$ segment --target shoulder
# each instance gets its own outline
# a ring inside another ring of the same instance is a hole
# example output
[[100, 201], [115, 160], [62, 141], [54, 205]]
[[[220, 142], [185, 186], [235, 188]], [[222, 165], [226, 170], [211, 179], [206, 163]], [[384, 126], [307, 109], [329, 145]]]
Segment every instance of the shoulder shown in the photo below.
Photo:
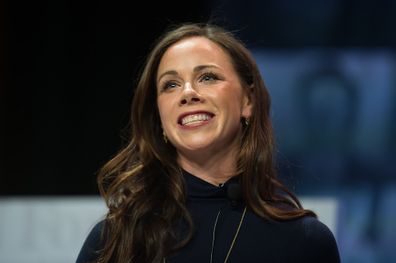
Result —
[[314, 217], [308, 216], [306, 216], [299, 219], [300, 223], [299, 223], [306, 239], [313, 241], [325, 240], [329, 242], [335, 241], [334, 235], [328, 227], [328, 226], [321, 222], [321, 221]]
[[79, 252], [76, 262], [77, 263], [82, 263], [93, 262], [97, 259], [98, 255], [98, 251], [102, 248], [103, 244], [102, 234], [104, 229], [105, 221], [103, 220], [99, 222], [90, 230], [90, 231], [84, 242], [82, 247]]
[[334, 235], [328, 227], [318, 219], [314, 217], [307, 216], [299, 219], [298, 222], [303, 243], [301, 244], [302, 248], [302, 251], [310, 252], [306, 255], [314, 261], [321, 262], [340, 262], [338, 247]]

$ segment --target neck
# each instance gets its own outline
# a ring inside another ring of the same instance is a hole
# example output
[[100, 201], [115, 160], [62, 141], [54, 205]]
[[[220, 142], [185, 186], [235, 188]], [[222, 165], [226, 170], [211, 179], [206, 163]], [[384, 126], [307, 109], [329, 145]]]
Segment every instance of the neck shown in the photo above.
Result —
[[188, 172], [196, 176], [205, 181], [217, 186], [225, 182], [232, 177], [235, 176], [236, 170], [236, 156], [235, 151], [230, 151], [227, 153], [221, 152], [217, 153], [205, 154], [187, 154], [179, 153], [178, 158], [178, 162], [181, 167]]

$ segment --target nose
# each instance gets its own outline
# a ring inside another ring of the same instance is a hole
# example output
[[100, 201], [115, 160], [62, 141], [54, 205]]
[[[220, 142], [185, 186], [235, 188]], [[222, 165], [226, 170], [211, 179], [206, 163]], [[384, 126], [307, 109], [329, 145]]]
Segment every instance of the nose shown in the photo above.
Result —
[[203, 100], [203, 98], [201, 96], [191, 84], [190, 82], [186, 82], [184, 85], [180, 101], [180, 105], [191, 104], [192, 104], [204, 101]]

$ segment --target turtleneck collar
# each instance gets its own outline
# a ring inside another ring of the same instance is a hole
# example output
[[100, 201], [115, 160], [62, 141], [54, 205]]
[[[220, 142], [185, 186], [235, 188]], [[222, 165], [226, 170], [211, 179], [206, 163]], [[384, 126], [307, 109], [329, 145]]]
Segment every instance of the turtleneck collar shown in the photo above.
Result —
[[229, 185], [234, 184], [238, 184], [239, 182], [238, 177], [236, 176], [229, 179], [224, 183], [216, 186], [182, 169], [184, 178], [186, 182], [187, 190], [189, 198], [227, 198], [227, 189]]

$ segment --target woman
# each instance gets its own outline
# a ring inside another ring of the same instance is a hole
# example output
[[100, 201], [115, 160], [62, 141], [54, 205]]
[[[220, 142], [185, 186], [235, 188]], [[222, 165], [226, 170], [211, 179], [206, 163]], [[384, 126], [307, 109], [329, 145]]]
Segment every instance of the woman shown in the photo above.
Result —
[[228, 32], [214, 25], [184, 24], [171, 30], [161, 37], [149, 55], [136, 88], [132, 108], [132, 136], [129, 144], [102, 168], [98, 178], [100, 191], [109, 208], [106, 218], [92, 230], [80, 252], [77, 262], [293, 262], [339, 262], [338, 250], [334, 237], [327, 227], [316, 219], [314, 213], [302, 208], [298, 200], [277, 178], [273, 163], [274, 143], [269, 113], [270, 109], [270, 98], [254, 59], [244, 45]]

